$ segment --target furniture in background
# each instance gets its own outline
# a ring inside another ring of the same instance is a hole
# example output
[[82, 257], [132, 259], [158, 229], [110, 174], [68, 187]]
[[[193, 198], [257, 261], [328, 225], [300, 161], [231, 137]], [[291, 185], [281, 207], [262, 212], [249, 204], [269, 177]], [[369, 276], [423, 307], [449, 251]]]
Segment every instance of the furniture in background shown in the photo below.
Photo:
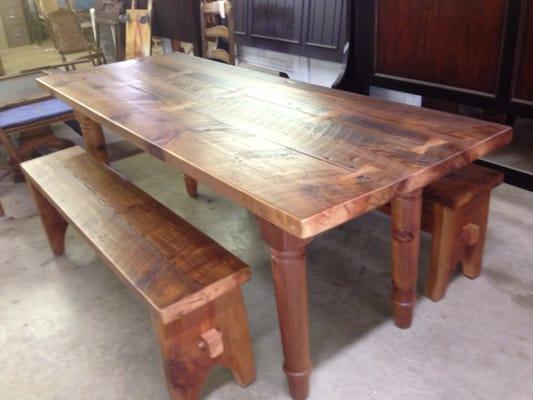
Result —
[[[201, 13], [200, 17], [201, 21], [202, 43], [202, 57], [227, 63], [228, 64], [236, 65], [236, 52], [234, 36], [234, 20], [232, 3], [228, 0], [222, 1], [202, 1], [200, 6], [201, 8]], [[210, 49], [209, 42], [214, 43], [214, 48]], [[226, 49], [221, 47], [221, 41]]]
[[110, 268], [149, 307], [161, 350], [168, 388], [172, 400], [197, 400], [207, 375], [213, 366], [221, 365], [231, 369], [239, 385], [246, 386], [255, 380], [255, 370], [247, 318], [240, 286], [250, 279], [250, 268], [222, 247], [132, 184], [78, 147], [73, 148], [24, 163], [22, 167], [42, 220], [53, 253], [58, 256], [65, 253], [65, 234], [68, 224], [76, 228]]
[[122, 0], [96, 0], [95, 7], [95, 25], [96, 47], [102, 50], [106, 57], [111, 56], [111, 60], [116, 61], [120, 61], [125, 59], [124, 48], [124, 25], [120, 23], [119, 18], [124, 12], [124, 8]]
[[125, 55], [126, 59], [131, 59], [150, 56], [152, 51], [152, 35], [151, 30], [152, 20], [153, 0], [148, 0], [146, 8], [137, 8], [137, 1], [133, 0], [131, 3], [131, 8], [127, 9], [125, 13], [119, 17], [120, 22], [125, 23]]
[[67, 62], [66, 56], [79, 53], [86, 53], [73, 60], [76, 61], [85, 60], [95, 66], [106, 63], [105, 57], [99, 48], [91, 46], [87, 41], [78, 17], [74, 11], [67, 9], [59, 9], [47, 14], [46, 18], [51, 36], [63, 62]]
[[[345, 73], [336, 87], [368, 95], [370, 85], [404, 91], [429, 97], [497, 111], [512, 115], [533, 116], [533, 0], [481, 0], [461, 1], [453, 0], [429, 1], [409, 0], [362, 0], [349, 3], [350, 39], [350, 53]], [[505, 172], [505, 181], [533, 191], [533, 173], [514, 169], [483, 160], [483, 164]]]
[[233, 0], [235, 16], [235, 31], [237, 44], [266, 49], [308, 57], [340, 62], [342, 61], [346, 42], [346, 5], [352, 1], [342, 0], [287, 0], [283, 1], [271, 0]]
[[157, 158], [174, 166], [195, 180], [202, 182], [254, 213], [259, 220], [263, 237], [271, 250], [272, 268], [284, 355], [284, 370], [289, 380], [290, 392], [295, 399], [305, 399], [308, 394], [311, 369], [305, 247], [318, 235], [379, 207], [391, 202], [392, 226], [392, 298], [395, 324], [404, 329], [411, 325], [415, 304], [423, 188], [444, 176], [507, 144], [512, 136], [511, 127], [404, 105], [284, 79], [194, 57], [175, 53], [145, 59], [142, 63], [111, 64], [94, 69], [50, 76], [37, 79], [42, 86], [74, 108], [80, 115], [82, 130], [87, 149], [96, 159], [108, 160], [101, 124]]
[[[503, 173], [477, 165], [471, 164], [438, 180], [425, 188], [423, 194], [424, 201], [423, 206], [421, 228], [432, 235], [431, 258], [428, 273], [426, 289], [426, 296], [435, 301], [441, 300], [444, 296], [450, 279], [456, 269], [458, 262], [462, 264], [463, 275], [475, 280], [480, 275], [482, 268], [482, 262], [488, 219], [491, 190], [503, 182]], [[379, 209], [386, 213], [390, 214], [390, 205], [385, 205]]]
[[10, 48], [14, 47], [25, 46], [31, 44], [22, 1], [20, 0], [2, 0], [0, 3], [0, 16], [4, 29], [7, 42]]
[[5, 76], [0, 79], [0, 89], [3, 101], [0, 105], [0, 144], [4, 146], [9, 157], [8, 169], [13, 170], [15, 180], [21, 180], [22, 176], [19, 169], [20, 162], [41, 154], [73, 145], [70, 141], [59, 138], [53, 135], [50, 125], [59, 122], [69, 122], [74, 119], [73, 110], [64, 103], [59, 102], [37, 86], [35, 79], [45, 74], [42, 70], [22, 74]]

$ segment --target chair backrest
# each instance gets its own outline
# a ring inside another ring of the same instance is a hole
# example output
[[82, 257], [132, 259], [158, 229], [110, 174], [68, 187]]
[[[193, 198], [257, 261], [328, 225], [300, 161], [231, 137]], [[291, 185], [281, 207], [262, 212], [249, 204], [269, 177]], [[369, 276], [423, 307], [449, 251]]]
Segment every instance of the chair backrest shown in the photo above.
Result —
[[[232, 4], [230, 0], [214, 1], [207, 1], [203, 0], [200, 4], [201, 10], [200, 16], [201, 20], [202, 48], [202, 56], [205, 58], [213, 59], [229, 63], [235, 65], [236, 61], [234, 33], [234, 20]], [[227, 40], [228, 50], [218, 49], [213, 51], [209, 51], [209, 41], [217, 40], [222, 39]], [[220, 19], [225, 19], [226, 23], [224, 26], [219, 23]]]
[[80, 52], [85, 52], [89, 50], [81, 25], [80, 21], [77, 15], [74, 11], [65, 9], [59, 9], [48, 14], [47, 15], [47, 20], [51, 35], [53, 39], [54, 43], [60, 54], [70, 54]]

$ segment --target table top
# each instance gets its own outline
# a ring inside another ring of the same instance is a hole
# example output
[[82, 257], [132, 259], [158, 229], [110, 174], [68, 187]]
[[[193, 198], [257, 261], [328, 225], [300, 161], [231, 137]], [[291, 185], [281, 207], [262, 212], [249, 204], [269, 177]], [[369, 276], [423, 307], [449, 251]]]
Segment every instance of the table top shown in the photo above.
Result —
[[82, 113], [114, 131], [156, 157], [170, 164], [295, 236], [309, 238], [388, 202], [397, 194], [418, 189], [508, 143], [512, 136], [511, 127], [297, 82], [177, 53], [106, 65], [93, 69], [49, 76], [38, 79], [41, 85]]

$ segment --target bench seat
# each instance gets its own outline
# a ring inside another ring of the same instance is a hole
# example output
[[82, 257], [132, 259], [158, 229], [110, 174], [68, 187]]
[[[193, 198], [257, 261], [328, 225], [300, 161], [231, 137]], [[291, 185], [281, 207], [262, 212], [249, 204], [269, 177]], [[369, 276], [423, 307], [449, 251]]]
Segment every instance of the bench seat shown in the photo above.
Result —
[[[38, 206], [52, 249], [57, 256], [63, 254], [65, 233], [68, 224], [75, 227], [119, 278], [150, 306], [161, 345], [172, 399], [197, 399], [208, 368], [217, 363], [228, 366], [241, 384], [246, 385], [255, 378], [248, 327], [240, 288], [250, 277], [249, 267], [236, 257], [107, 166], [96, 160], [78, 146], [22, 163], [22, 169]], [[176, 371], [176, 362], [184, 367]]]

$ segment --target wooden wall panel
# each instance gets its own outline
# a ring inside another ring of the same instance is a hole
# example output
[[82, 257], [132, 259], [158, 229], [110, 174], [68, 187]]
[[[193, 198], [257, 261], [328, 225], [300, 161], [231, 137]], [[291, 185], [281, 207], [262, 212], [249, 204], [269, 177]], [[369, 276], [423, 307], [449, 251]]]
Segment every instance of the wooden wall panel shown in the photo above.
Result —
[[232, 4], [234, 12], [235, 26], [235, 34], [245, 35], [247, 31], [247, 0], [232, 0]]
[[449, 0], [445, 1], [425, 0], [376, 0], [376, 44], [375, 55], [376, 59], [375, 72], [420, 81], [424, 81], [488, 93], [495, 93], [504, 35], [507, 0]]
[[309, 0], [309, 11], [307, 27], [307, 33], [306, 44], [313, 46], [326, 47], [334, 49], [338, 48], [342, 29], [343, 15], [345, 15], [345, 0]]
[[296, 43], [300, 42], [302, 26], [302, 16], [304, 0], [247, 0], [251, 2], [251, 36], [272, 39], [272, 40], [290, 42]]
[[515, 90], [514, 97], [517, 99], [533, 102], [533, 0], [529, 0], [524, 4], [521, 22], [517, 61], [517, 72], [515, 80]]

